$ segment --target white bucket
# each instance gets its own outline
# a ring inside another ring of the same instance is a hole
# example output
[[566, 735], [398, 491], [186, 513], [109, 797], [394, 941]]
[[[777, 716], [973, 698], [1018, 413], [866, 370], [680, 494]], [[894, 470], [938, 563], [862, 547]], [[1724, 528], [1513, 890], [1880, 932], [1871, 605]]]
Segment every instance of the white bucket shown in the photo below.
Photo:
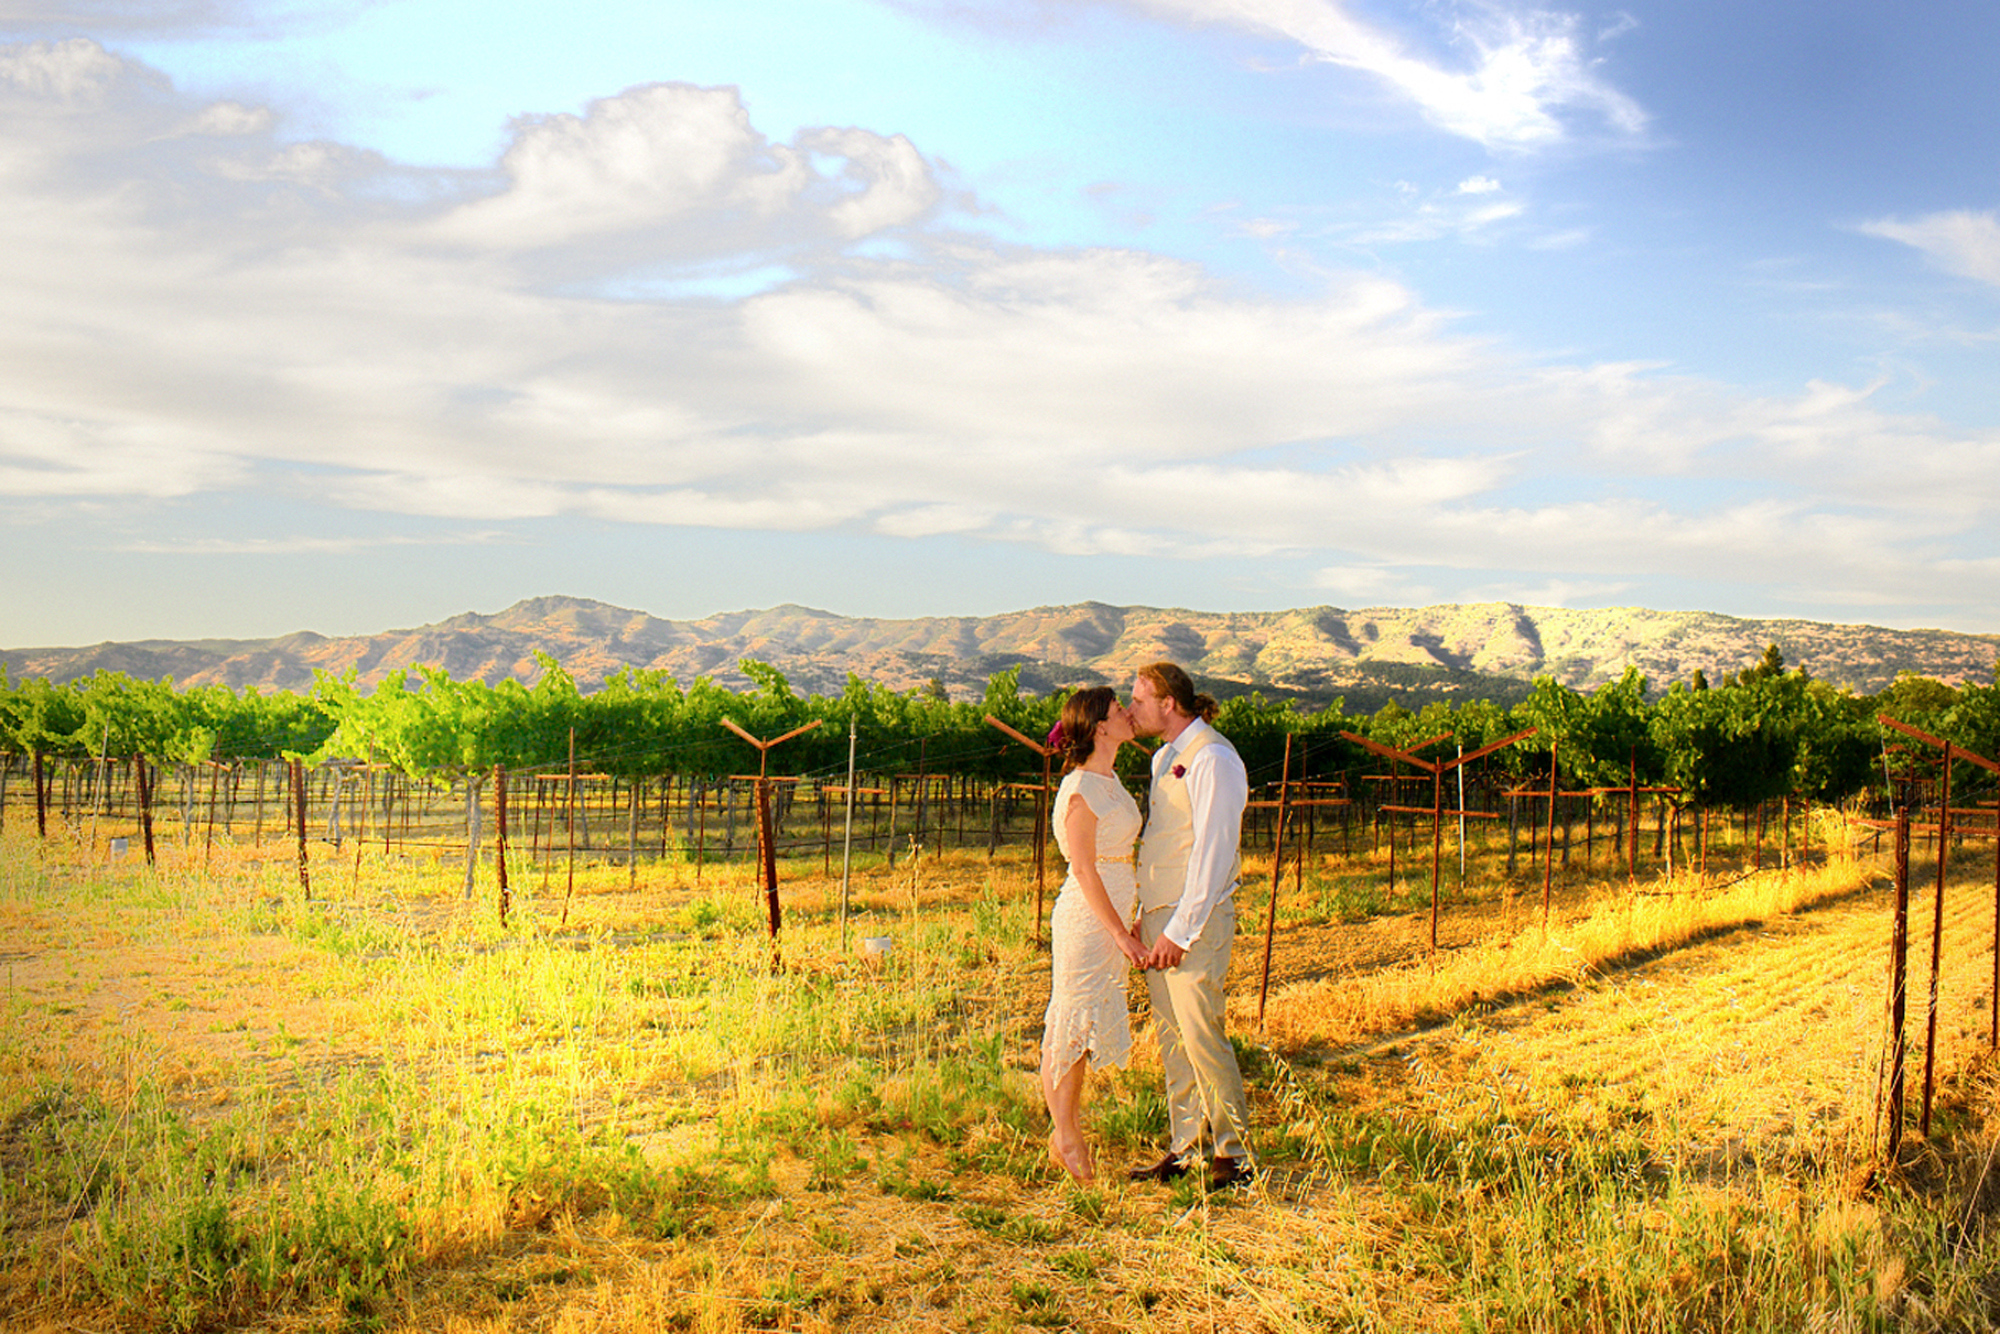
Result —
[[109, 840], [109, 861], [121, 861], [129, 852], [129, 840], [125, 837], [114, 837]]

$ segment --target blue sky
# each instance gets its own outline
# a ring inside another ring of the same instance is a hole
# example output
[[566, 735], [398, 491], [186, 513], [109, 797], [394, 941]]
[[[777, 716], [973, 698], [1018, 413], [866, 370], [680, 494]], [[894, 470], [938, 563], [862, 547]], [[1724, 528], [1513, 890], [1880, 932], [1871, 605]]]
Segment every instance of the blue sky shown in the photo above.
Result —
[[0, 0], [0, 645], [374, 631], [566, 592], [679, 618], [794, 601], [855, 615], [975, 614], [1084, 599], [1217, 610], [1507, 600], [2000, 630], [2000, 176], [1995, 173], [2000, 11], [1984, 4], [1670, 3], [1548, 8], [1440, 0], [755, 0], [710, 4]]

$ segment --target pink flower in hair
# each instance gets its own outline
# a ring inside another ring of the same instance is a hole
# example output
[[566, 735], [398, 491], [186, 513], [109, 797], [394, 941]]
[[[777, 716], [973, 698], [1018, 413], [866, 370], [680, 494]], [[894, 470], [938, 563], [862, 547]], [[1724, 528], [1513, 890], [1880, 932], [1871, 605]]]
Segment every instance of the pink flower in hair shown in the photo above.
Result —
[[1063, 748], [1065, 737], [1064, 729], [1062, 724], [1059, 720], [1049, 731], [1046, 738], [1046, 746], [1052, 750], [1059, 750]]

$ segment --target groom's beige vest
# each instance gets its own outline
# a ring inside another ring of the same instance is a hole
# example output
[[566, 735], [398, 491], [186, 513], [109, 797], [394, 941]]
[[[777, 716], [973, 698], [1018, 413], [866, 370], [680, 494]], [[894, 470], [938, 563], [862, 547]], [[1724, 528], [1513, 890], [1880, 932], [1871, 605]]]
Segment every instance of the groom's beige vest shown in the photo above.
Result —
[[[1141, 911], [1177, 906], [1185, 893], [1187, 868], [1194, 841], [1191, 803], [1185, 779], [1174, 775], [1171, 768], [1156, 775], [1151, 785], [1148, 814], [1140, 845], [1137, 874]], [[1175, 762], [1184, 768], [1202, 748], [1216, 743], [1228, 748], [1228, 742], [1212, 731], [1204, 731], [1179, 752]], [[1230, 874], [1232, 881], [1241, 877], [1240, 852], [1236, 855]]]

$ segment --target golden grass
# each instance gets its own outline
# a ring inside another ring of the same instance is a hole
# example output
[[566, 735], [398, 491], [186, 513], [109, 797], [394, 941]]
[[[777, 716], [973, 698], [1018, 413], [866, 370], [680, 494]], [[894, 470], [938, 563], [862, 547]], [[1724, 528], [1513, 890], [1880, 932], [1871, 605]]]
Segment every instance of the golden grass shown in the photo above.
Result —
[[[1854, 896], [1869, 878], [1853, 864], [1739, 881], [1613, 884], [1555, 927], [1284, 988], [1248, 1070], [1265, 1181], [1247, 1195], [1129, 1185], [1115, 1174], [1157, 1131], [1157, 1057], [1142, 1034], [1132, 1072], [1096, 1081], [1088, 1107], [1106, 1180], [1081, 1192], [1045, 1165], [1032, 1065], [1047, 959], [1028, 946], [1032, 884], [1021, 865], [969, 856], [872, 869], [858, 884], [852, 935], [891, 934], [896, 948], [878, 970], [838, 946], [835, 886], [808, 876], [785, 885], [784, 971], [774, 973], [748, 868], [647, 867], [634, 894], [624, 867], [586, 867], [561, 930], [562, 882], [518, 875], [514, 922], [502, 930], [488, 898], [466, 904], [449, 862], [362, 857], [314, 880], [326, 902], [302, 905], [287, 861], [225, 848], [148, 873], [29, 848], [11, 835], [0, 848], [0, 925], [10, 942], [0, 1053], [0, 1147], [8, 1166], [0, 1327], [498, 1330], [989, 1329], [1291, 1330], [1484, 1328], [1633, 1329], [1776, 1327], [1809, 1310], [1824, 1328], [1864, 1328], [1886, 1310], [1973, 1310], [1995, 1259], [1981, 1223], [1943, 1252], [1907, 1228], [1902, 1194], [1847, 1200], [1837, 1186], [1853, 1160], [1810, 1164], [1776, 1154], [1708, 1163], [1676, 1107], [1687, 1089], [1643, 1063], [1617, 1068], [1616, 1006], [1607, 1004], [1600, 1046], [1568, 1048], [1524, 1025], [1497, 1045], [1478, 1017], [1499, 1000], [1545, 994], [1558, 1027], [1573, 983], [1601, 984], [1638, 960], [1700, 955], [1699, 967], [1616, 998], [1672, 1015], [1725, 955], [1778, 959], [1762, 936], [1717, 934]], [[1928, 1151], [1947, 1165], [1990, 1147], [1972, 1093], [1959, 1094]], [[189, 1202], [220, 1205], [219, 1286], [190, 1262]], [[1399, 1038], [1398, 1054], [1345, 1074], [1326, 1051]], [[1248, 1038], [1255, 978], [1240, 944], [1233, 1018]], [[1978, 1201], [1982, 1188], [1938, 1167], [1939, 1192]], [[1549, 1079], [1520, 1078], [1527, 1054], [1557, 1051]], [[1404, 1034], [1457, 1017], [1421, 1052]]]
[[[1770, 871], [1720, 883], [1717, 878], [1686, 874], [1655, 880], [1641, 888], [1603, 887], [1587, 911], [1568, 920], [1523, 927], [1510, 937], [1408, 961], [1398, 966], [1296, 985], [1271, 996], [1265, 1014], [1265, 1036], [1282, 1047], [1337, 1047], [1431, 1023], [1480, 1005], [1516, 998], [1556, 983], [1578, 982], [1598, 970], [1685, 945], [1717, 931], [1731, 929], [1859, 892], [1880, 876], [1858, 862], [1838, 861], [1806, 872]], [[1237, 996], [1230, 1006], [1233, 1021], [1255, 1026], [1255, 996]]]

